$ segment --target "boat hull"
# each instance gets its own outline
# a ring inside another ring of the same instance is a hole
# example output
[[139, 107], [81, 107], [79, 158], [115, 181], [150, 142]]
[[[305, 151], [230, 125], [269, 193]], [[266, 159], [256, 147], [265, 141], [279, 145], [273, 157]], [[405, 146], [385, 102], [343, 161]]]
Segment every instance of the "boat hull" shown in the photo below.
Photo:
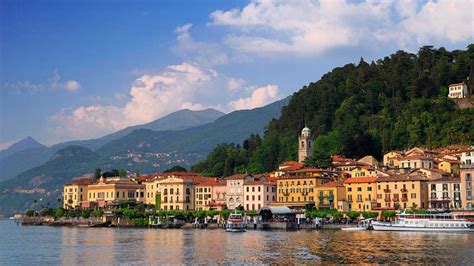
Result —
[[406, 226], [386, 225], [380, 225], [372, 224], [373, 230], [376, 231], [413, 231], [434, 232], [474, 232], [474, 230], [469, 228], [453, 228], [431, 227], [410, 227]]

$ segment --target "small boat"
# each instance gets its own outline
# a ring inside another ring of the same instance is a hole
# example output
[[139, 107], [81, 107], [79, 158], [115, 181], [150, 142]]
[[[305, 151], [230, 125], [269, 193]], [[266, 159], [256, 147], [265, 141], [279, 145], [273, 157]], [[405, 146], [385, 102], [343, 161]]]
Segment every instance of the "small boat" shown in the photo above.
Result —
[[474, 231], [472, 227], [472, 222], [465, 219], [460, 218], [456, 215], [447, 213], [431, 214], [410, 214], [402, 213], [397, 215], [395, 223], [379, 222], [373, 221], [372, 224], [373, 230], [378, 231], [422, 231], [445, 232], [457, 232]]
[[365, 219], [358, 222], [357, 227], [345, 227], [341, 228], [341, 230], [348, 231], [361, 231], [368, 230], [372, 229], [372, 225], [371, 224], [373, 219], [369, 218], [370, 219]]
[[237, 213], [232, 213], [234, 214], [230, 214], [226, 224], [226, 231], [229, 232], [244, 232], [245, 230], [245, 224], [242, 215]]

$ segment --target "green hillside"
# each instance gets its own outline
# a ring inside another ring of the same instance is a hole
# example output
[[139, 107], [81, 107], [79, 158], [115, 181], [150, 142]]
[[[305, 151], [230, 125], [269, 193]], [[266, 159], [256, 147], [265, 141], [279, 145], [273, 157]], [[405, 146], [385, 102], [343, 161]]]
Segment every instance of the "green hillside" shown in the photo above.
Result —
[[[349, 64], [334, 69], [319, 80], [304, 87], [293, 95], [288, 105], [283, 108], [281, 117], [269, 123], [263, 139], [257, 148], [253, 150], [247, 163], [236, 165], [233, 171], [266, 172], [274, 170], [279, 163], [286, 160], [297, 160], [297, 138], [305, 124], [313, 130], [315, 141], [315, 155], [307, 160], [308, 165], [320, 167], [330, 166], [330, 155], [341, 154], [351, 158], [359, 158], [370, 154], [380, 159], [384, 152], [394, 149], [404, 149], [415, 146], [435, 147], [453, 144], [474, 144], [474, 108], [458, 110], [454, 101], [448, 98], [448, 85], [465, 81], [471, 76], [470, 84], [474, 76], [474, 45], [469, 45], [467, 50], [448, 51], [443, 48], [435, 49], [429, 46], [422, 47], [416, 55], [401, 51], [373, 62], [367, 63], [362, 58], [358, 64]], [[235, 154], [235, 157], [219, 156], [220, 160], [210, 157], [193, 168], [206, 173], [214, 173], [213, 167], [218, 164], [222, 166], [226, 164], [226, 160], [245, 162], [234, 147], [220, 147], [215, 153]], [[474, 89], [474, 83], [469, 86]], [[222, 168], [217, 167], [221, 173]]]

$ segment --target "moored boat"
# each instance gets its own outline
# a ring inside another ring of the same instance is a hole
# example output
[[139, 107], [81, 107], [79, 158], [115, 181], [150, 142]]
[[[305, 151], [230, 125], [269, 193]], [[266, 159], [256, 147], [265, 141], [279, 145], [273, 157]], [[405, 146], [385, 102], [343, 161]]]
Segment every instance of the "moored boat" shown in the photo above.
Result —
[[397, 215], [396, 219], [394, 223], [380, 222], [373, 221], [372, 226], [373, 230], [378, 231], [422, 231], [445, 232], [451, 232], [474, 231], [472, 227], [472, 222], [465, 219], [459, 218], [455, 215], [447, 213], [435, 214], [408, 214], [402, 213]]
[[245, 230], [245, 224], [242, 215], [237, 213], [232, 213], [234, 214], [230, 214], [226, 224], [226, 231], [229, 232], [244, 232]]

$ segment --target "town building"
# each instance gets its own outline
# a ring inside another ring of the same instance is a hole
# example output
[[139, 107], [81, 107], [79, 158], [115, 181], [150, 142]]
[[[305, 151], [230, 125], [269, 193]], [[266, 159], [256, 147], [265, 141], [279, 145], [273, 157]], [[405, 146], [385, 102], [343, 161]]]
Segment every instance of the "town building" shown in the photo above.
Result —
[[448, 88], [449, 89], [448, 96], [450, 98], [457, 99], [461, 98], [465, 98], [469, 97], [469, 88], [467, 84], [463, 82], [462, 83], [450, 84]]
[[429, 207], [428, 200], [428, 183], [427, 185], [428, 178], [419, 172], [418, 174], [411, 174], [397, 175], [389, 177], [382, 177], [377, 179], [377, 193], [376, 197], [378, 209], [405, 209], [409, 208], [420, 209], [426, 209]]
[[304, 163], [304, 160], [308, 157], [312, 156], [313, 152], [313, 137], [311, 131], [308, 127], [304, 127], [306, 128], [303, 128], [300, 135], [298, 139], [299, 146], [298, 153], [298, 162], [300, 163]]
[[96, 181], [90, 178], [85, 178], [83, 179], [75, 180], [75, 181], [68, 183], [64, 185], [63, 200], [63, 209], [72, 209], [76, 208], [81, 207], [83, 202], [88, 202], [88, 186]]
[[82, 203], [81, 207], [86, 208], [91, 208], [95, 207], [102, 208], [110, 208], [117, 205], [122, 201], [128, 201], [145, 202], [145, 185], [143, 185], [131, 180], [127, 177], [109, 177], [107, 178], [101, 177], [98, 181], [92, 184], [88, 185], [87, 192], [87, 201]]
[[315, 188], [316, 190], [317, 199], [315, 203], [315, 207], [319, 208], [332, 209], [337, 209], [338, 211], [347, 212], [349, 208], [346, 199], [346, 190], [343, 182], [339, 181], [334, 181], [327, 183]]
[[244, 184], [244, 203], [243, 205], [245, 210], [250, 211], [259, 211], [261, 207], [265, 207], [272, 203], [276, 201], [276, 183], [267, 180], [263, 178], [259, 180], [251, 181], [246, 181]]
[[410, 156], [403, 157], [400, 161], [400, 168], [406, 168], [417, 169], [415, 168], [429, 169], [434, 168], [434, 162], [433, 158], [422, 155], [408, 155]]
[[214, 187], [218, 184], [217, 180], [213, 179], [210, 178], [210, 180], [204, 181], [195, 185], [194, 189], [195, 199], [195, 204], [194, 209], [197, 210], [209, 210], [213, 199], [212, 199]]
[[351, 177], [362, 177], [381, 176], [389, 176], [389, 174], [380, 170], [378, 170], [372, 167], [373, 166], [364, 165], [362, 166], [358, 166], [352, 169], [350, 172]]
[[473, 188], [474, 166], [474, 147], [470, 148], [461, 154], [460, 176], [461, 182], [461, 187], [462, 207], [467, 210], [473, 210], [474, 203], [473, 194]]
[[391, 151], [383, 155], [383, 164], [385, 167], [392, 168], [398, 168], [400, 164], [400, 160], [402, 159], [404, 155], [402, 152], [398, 151]]
[[353, 177], [347, 178], [344, 182], [346, 193], [348, 208], [349, 211], [354, 211], [363, 212], [370, 211], [377, 207], [376, 196], [377, 198], [376, 184], [378, 177]]
[[429, 205], [430, 209], [442, 210], [444, 211], [454, 209], [462, 209], [461, 188], [460, 178], [449, 177], [445, 177], [437, 179], [428, 181]]
[[249, 174], [235, 174], [226, 178], [225, 177], [226, 183], [226, 204], [228, 209], [233, 210], [239, 208], [244, 208], [244, 182], [254, 181], [254, 177]]
[[210, 210], [222, 210], [227, 207], [226, 206], [226, 196], [227, 190], [226, 181], [220, 181], [212, 187], [212, 201], [205, 207]]
[[284, 175], [277, 178], [277, 200], [276, 205], [281, 205], [296, 208], [303, 208], [308, 204], [315, 204], [316, 198], [316, 188], [322, 185], [338, 179], [339, 177], [339, 173], [334, 171], [322, 169], [308, 168], [305, 168], [293, 171], [290, 171]]

